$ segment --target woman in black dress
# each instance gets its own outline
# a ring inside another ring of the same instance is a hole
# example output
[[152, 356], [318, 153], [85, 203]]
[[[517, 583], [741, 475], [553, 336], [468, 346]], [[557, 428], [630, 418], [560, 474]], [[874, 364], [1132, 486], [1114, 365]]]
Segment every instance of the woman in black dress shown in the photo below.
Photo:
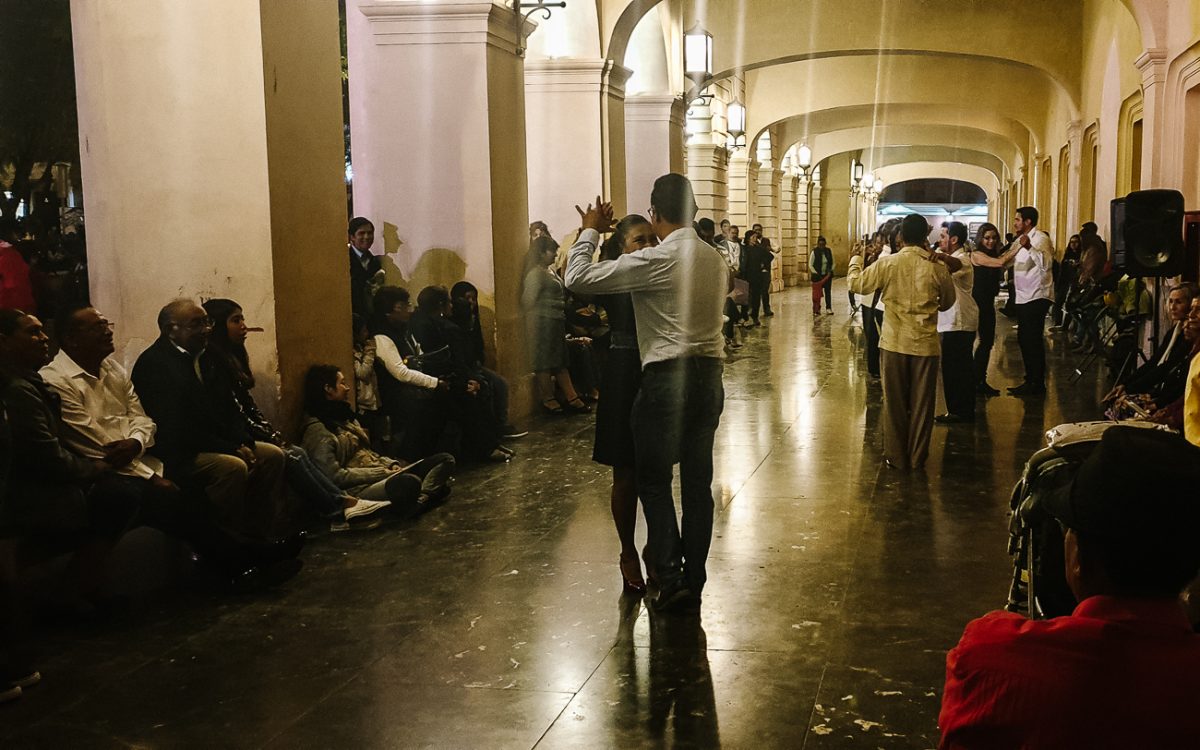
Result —
[[[610, 347], [601, 384], [597, 415], [593, 460], [613, 468], [611, 510], [621, 547], [620, 566], [625, 591], [637, 595], [645, 594], [646, 587], [634, 539], [638, 506], [634, 443], [631, 422], [632, 407], [641, 382], [641, 366], [632, 299], [629, 293], [599, 296], [595, 302], [606, 310], [610, 329]], [[649, 221], [640, 215], [629, 215], [618, 223], [613, 234], [601, 247], [601, 260], [608, 260], [658, 244]]]
[[979, 318], [977, 332], [977, 342], [974, 353], [976, 393], [986, 396], [1000, 395], [1000, 391], [987, 383], [987, 373], [995, 336], [996, 310], [995, 302], [1000, 290], [1003, 269], [983, 265], [978, 253], [994, 259], [1000, 255], [1001, 236], [997, 227], [990, 223], [984, 223], [978, 229], [971, 261], [975, 267], [972, 295], [979, 309]]

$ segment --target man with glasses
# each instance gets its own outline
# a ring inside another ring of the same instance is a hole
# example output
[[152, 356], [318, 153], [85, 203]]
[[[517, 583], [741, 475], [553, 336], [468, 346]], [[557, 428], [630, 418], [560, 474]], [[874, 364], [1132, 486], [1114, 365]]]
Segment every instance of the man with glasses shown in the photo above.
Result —
[[218, 366], [206, 349], [214, 323], [199, 304], [190, 299], [177, 299], [164, 307], [157, 318], [161, 336], [139, 356], [131, 375], [139, 400], [158, 428], [151, 454], [163, 462], [166, 478], [186, 486], [200, 486], [217, 509], [220, 523], [227, 529], [261, 539], [269, 539], [281, 503], [284, 454], [277, 446], [251, 439], [224, 368]]

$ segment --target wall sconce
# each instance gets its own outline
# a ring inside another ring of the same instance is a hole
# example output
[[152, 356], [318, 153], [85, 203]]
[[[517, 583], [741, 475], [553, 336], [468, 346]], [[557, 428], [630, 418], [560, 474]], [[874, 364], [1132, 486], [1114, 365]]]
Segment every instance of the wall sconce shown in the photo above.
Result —
[[884, 187], [884, 183], [882, 179], [876, 178], [873, 183], [873, 189], [875, 194], [877, 195], [881, 194]]
[[514, 15], [518, 44], [516, 51], [518, 57], [524, 58], [526, 50], [525, 22], [536, 12], [542, 12], [546, 20], [551, 19], [551, 8], [566, 8], [566, 0], [561, 0], [557, 2], [546, 2], [542, 0], [535, 2], [523, 2], [519, 0], [511, 0], [505, 5], [512, 9]]
[[812, 167], [812, 149], [802, 142], [797, 151], [797, 162], [798, 166], [801, 171], [802, 176], [807, 177]]
[[730, 103], [727, 109], [727, 130], [732, 140], [731, 149], [738, 149], [746, 146], [745, 134], [746, 122], [746, 107], [737, 100]]
[[693, 83], [686, 97], [686, 101], [691, 105], [698, 100], [705, 106], [711, 103], [712, 95], [700, 95], [701, 91], [712, 77], [713, 39], [712, 35], [700, 25], [698, 21], [695, 25], [684, 34], [684, 76]]

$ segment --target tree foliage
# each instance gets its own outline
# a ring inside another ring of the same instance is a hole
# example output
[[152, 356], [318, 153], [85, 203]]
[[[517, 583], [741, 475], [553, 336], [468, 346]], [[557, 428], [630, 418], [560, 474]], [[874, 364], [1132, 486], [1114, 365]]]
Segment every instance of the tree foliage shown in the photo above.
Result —
[[[11, 179], [12, 200], [0, 196], [0, 216], [13, 216], [20, 200], [29, 193], [31, 172], [38, 163], [68, 162], [75, 166], [79, 160], [79, 142], [69, 0], [0, 0], [0, 181]], [[47, 168], [44, 179], [50, 179]]]

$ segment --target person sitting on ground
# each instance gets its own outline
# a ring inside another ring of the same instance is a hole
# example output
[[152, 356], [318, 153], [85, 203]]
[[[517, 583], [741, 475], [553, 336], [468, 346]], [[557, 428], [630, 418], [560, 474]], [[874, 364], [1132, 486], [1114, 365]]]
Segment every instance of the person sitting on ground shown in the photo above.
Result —
[[503, 425], [501, 439], [514, 439], [523, 437], [529, 433], [513, 425], [509, 419], [509, 383], [503, 376], [485, 366], [486, 358], [482, 326], [479, 309], [479, 297], [477, 288], [468, 281], [459, 281], [450, 288], [452, 307], [450, 319], [465, 332], [471, 356], [477, 371], [486, 381], [492, 393], [492, 401], [497, 421]]
[[497, 451], [510, 458], [515, 452], [499, 443], [499, 434], [502, 426], [497, 420], [486, 378], [479, 372], [467, 334], [446, 317], [451, 308], [450, 294], [443, 286], [431, 286], [423, 289], [418, 295], [418, 309], [411, 317], [407, 329], [425, 352], [446, 351], [449, 363], [443, 375], [450, 381], [448, 404], [451, 418], [460, 429], [458, 444], [451, 452], [471, 460], [485, 459]]
[[207, 348], [214, 325], [204, 308], [191, 299], [177, 299], [163, 307], [158, 316], [160, 337], [137, 358], [131, 377], [145, 411], [157, 423], [158, 431], [151, 453], [165, 464], [165, 476], [183, 486], [202, 485], [224, 528], [259, 538], [270, 538], [281, 513], [284, 452], [272, 443], [254, 440], [248, 431], [226, 371]]
[[144, 411], [125, 370], [114, 360], [113, 325], [93, 306], [77, 305], [64, 308], [55, 324], [61, 350], [39, 373], [58, 398], [58, 437], [67, 450], [83, 458], [106, 463], [112, 468], [93, 484], [91, 492], [121, 499], [116, 505], [136, 508], [136, 522], [187, 542], [197, 554], [201, 567], [235, 590], [245, 590], [288, 579], [301, 567], [293, 556], [298, 549], [292, 541], [275, 546], [249, 543], [238, 539], [218, 527], [204, 509], [204, 501], [162, 477], [162, 463], [145, 451], [153, 445], [157, 428]]
[[1035, 622], [1015, 613], [994, 612], [968, 624], [959, 643], [947, 656], [946, 680], [939, 722], [942, 748], [1194, 748], [1200, 733], [1200, 714], [1195, 711], [1200, 690], [1200, 635], [1194, 633], [1180, 603], [1180, 593], [1200, 572], [1200, 506], [1194, 499], [1200, 480], [1200, 450], [1171, 433], [1117, 426], [1106, 431], [1067, 489], [1047, 496], [1044, 507], [1065, 529], [1065, 574], [1079, 606], [1068, 616]]
[[258, 408], [252, 393], [255, 384], [245, 344], [249, 331], [242, 307], [230, 299], [215, 298], [202, 305], [215, 324], [209, 342], [209, 349], [217, 366], [224, 370], [223, 382], [233, 387], [231, 393], [241, 412], [247, 432], [254, 441], [275, 445], [282, 450], [286, 458], [285, 475], [295, 493], [304, 499], [329, 525], [332, 532], [378, 527], [378, 520], [371, 517], [387, 506], [386, 502], [362, 500], [344, 492], [314, 465], [302, 447], [289, 443]]
[[414, 517], [445, 500], [449, 494], [456, 462], [449, 453], [437, 453], [407, 466], [371, 450], [369, 437], [358, 421], [349, 403], [349, 388], [341, 371], [334, 365], [313, 365], [306, 374], [304, 384], [304, 400], [303, 445], [326, 476], [345, 491], [361, 499], [390, 501], [404, 518]]
[[404, 288], [385, 286], [376, 293], [373, 304], [374, 311], [370, 326], [376, 347], [375, 366], [378, 380], [381, 409], [390, 424], [392, 434], [388, 441], [394, 455], [415, 459], [431, 454], [441, 443], [447, 422], [448, 407], [443, 398], [451, 386], [448, 380], [408, 366], [407, 362], [422, 354], [421, 346], [406, 328], [412, 313], [409, 292]]

